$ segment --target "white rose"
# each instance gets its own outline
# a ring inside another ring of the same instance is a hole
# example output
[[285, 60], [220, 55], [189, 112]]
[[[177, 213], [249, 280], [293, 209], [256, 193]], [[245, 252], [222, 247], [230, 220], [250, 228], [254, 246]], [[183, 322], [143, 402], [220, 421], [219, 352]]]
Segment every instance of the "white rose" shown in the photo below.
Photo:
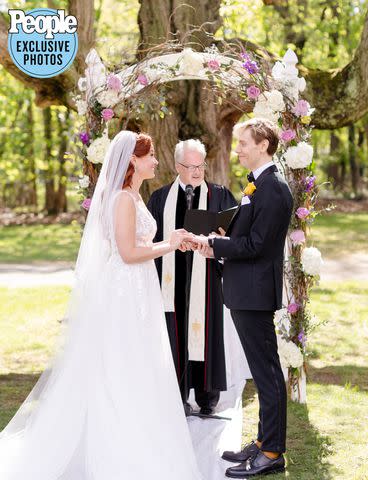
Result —
[[298, 368], [302, 366], [304, 361], [302, 353], [296, 344], [291, 341], [286, 341], [282, 336], [277, 336], [278, 350], [281, 366], [284, 368], [292, 367], [294, 368]]
[[313, 156], [313, 147], [305, 142], [301, 142], [296, 146], [292, 146], [288, 148], [284, 154], [284, 158], [287, 165], [288, 166], [293, 169], [298, 169], [305, 168], [311, 164]]
[[272, 90], [269, 92], [264, 92], [264, 94], [267, 100], [267, 104], [270, 108], [272, 111], [277, 112], [283, 111], [285, 109], [285, 105], [282, 93], [280, 91], [276, 90]]
[[98, 164], [99, 163], [103, 163], [104, 158], [107, 150], [110, 144], [110, 140], [105, 136], [98, 138], [92, 142], [92, 143], [87, 149], [87, 156], [88, 160], [92, 163]]
[[199, 75], [199, 71], [203, 69], [203, 62], [202, 58], [200, 54], [195, 52], [191, 48], [186, 48], [183, 50], [183, 54], [180, 60], [180, 74], [190, 76], [195, 76]]
[[89, 184], [90, 184], [90, 180], [88, 176], [89, 175], [83, 175], [79, 180], [79, 184], [81, 188], [88, 188]]
[[105, 108], [110, 108], [115, 106], [119, 101], [119, 94], [117, 91], [110, 89], [103, 91], [97, 95], [97, 99], [101, 106]]
[[78, 112], [78, 115], [82, 116], [86, 114], [87, 110], [87, 103], [83, 100], [77, 100], [76, 103], [77, 108]]
[[269, 107], [266, 102], [258, 101], [255, 105], [253, 112], [255, 117], [260, 118], [264, 118], [271, 121], [272, 122], [277, 123], [277, 122], [279, 118], [279, 113], [274, 111], [270, 108]]
[[303, 271], [307, 274], [313, 276], [319, 276], [320, 274], [323, 263], [321, 252], [317, 248], [313, 247], [309, 247], [304, 249], [301, 256], [301, 260]]

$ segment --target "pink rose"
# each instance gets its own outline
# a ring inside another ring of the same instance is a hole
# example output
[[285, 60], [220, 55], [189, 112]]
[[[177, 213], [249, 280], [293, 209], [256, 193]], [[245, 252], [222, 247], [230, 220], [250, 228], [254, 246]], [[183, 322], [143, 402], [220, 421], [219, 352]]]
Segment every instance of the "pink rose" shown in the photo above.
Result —
[[288, 313], [293, 314], [297, 313], [297, 312], [299, 309], [299, 305], [295, 303], [290, 303], [287, 308]]
[[310, 104], [305, 100], [299, 100], [295, 106], [293, 107], [292, 111], [296, 116], [300, 117], [307, 116], [310, 108]]
[[302, 245], [306, 241], [304, 232], [301, 230], [295, 230], [290, 234], [290, 238], [294, 246], [298, 245]]
[[282, 141], [287, 142], [288, 142], [296, 138], [296, 133], [293, 129], [282, 130], [280, 137]]
[[215, 71], [219, 69], [220, 68], [220, 64], [216, 59], [212, 59], [207, 62], [208, 68], [213, 71]]
[[120, 91], [122, 85], [122, 81], [121, 80], [117, 75], [111, 74], [110, 74], [107, 79], [107, 84], [108, 88], [116, 91]]
[[148, 81], [147, 77], [143, 74], [140, 74], [137, 78], [138, 83], [139, 83], [144, 86], [147, 86], [149, 82]]
[[307, 208], [303, 207], [300, 207], [296, 210], [296, 214], [299, 219], [305, 219], [310, 213], [310, 212]]
[[259, 88], [255, 85], [250, 85], [252, 86], [248, 87], [246, 91], [247, 93], [248, 98], [253, 99], [257, 99], [259, 96], [261, 92]]
[[82, 203], [82, 207], [86, 210], [88, 211], [90, 207], [91, 203], [91, 199], [90, 198], [86, 198]]
[[103, 110], [102, 111], [102, 117], [105, 121], [109, 121], [110, 120], [114, 117], [114, 111], [111, 109], [105, 109]]

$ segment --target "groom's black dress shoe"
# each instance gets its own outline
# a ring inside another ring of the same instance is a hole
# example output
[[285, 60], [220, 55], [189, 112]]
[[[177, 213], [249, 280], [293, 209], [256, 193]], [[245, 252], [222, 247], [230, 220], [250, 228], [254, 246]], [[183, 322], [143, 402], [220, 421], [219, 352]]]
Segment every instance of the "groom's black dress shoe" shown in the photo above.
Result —
[[240, 452], [224, 451], [222, 457], [225, 460], [232, 462], [241, 463], [239, 462], [244, 462], [249, 458], [258, 454], [259, 450], [258, 446], [257, 445], [253, 440], [250, 444], [245, 445], [245, 446]]
[[270, 459], [264, 455], [260, 450], [255, 457], [251, 457], [245, 462], [237, 466], [226, 469], [226, 476], [232, 478], [250, 478], [261, 475], [266, 475], [276, 473], [280, 473], [285, 471], [285, 461], [283, 455], [281, 455], [276, 459]]

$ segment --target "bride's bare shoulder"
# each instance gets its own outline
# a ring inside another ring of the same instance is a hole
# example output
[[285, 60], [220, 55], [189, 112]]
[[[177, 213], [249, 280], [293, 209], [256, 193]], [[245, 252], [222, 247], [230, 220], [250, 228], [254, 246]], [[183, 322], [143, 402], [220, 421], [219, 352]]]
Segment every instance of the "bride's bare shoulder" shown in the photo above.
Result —
[[116, 207], [118, 211], [123, 210], [131, 210], [136, 207], [135, 206], [135, 200], [134, 196], [131, 192], [126, 189], [122, 189], [117, 195], [116, 200]]

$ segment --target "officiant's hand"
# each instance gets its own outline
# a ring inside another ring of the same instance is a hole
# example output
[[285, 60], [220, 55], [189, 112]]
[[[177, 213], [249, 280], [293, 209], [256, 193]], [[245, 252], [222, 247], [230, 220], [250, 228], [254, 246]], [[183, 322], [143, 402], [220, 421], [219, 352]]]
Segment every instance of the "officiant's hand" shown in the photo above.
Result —
[[214, 236], [219, 237], [225, 236], [226, 232], [222, 227], [219, 227], [218, 232], [211, 232], [210, 236]]

